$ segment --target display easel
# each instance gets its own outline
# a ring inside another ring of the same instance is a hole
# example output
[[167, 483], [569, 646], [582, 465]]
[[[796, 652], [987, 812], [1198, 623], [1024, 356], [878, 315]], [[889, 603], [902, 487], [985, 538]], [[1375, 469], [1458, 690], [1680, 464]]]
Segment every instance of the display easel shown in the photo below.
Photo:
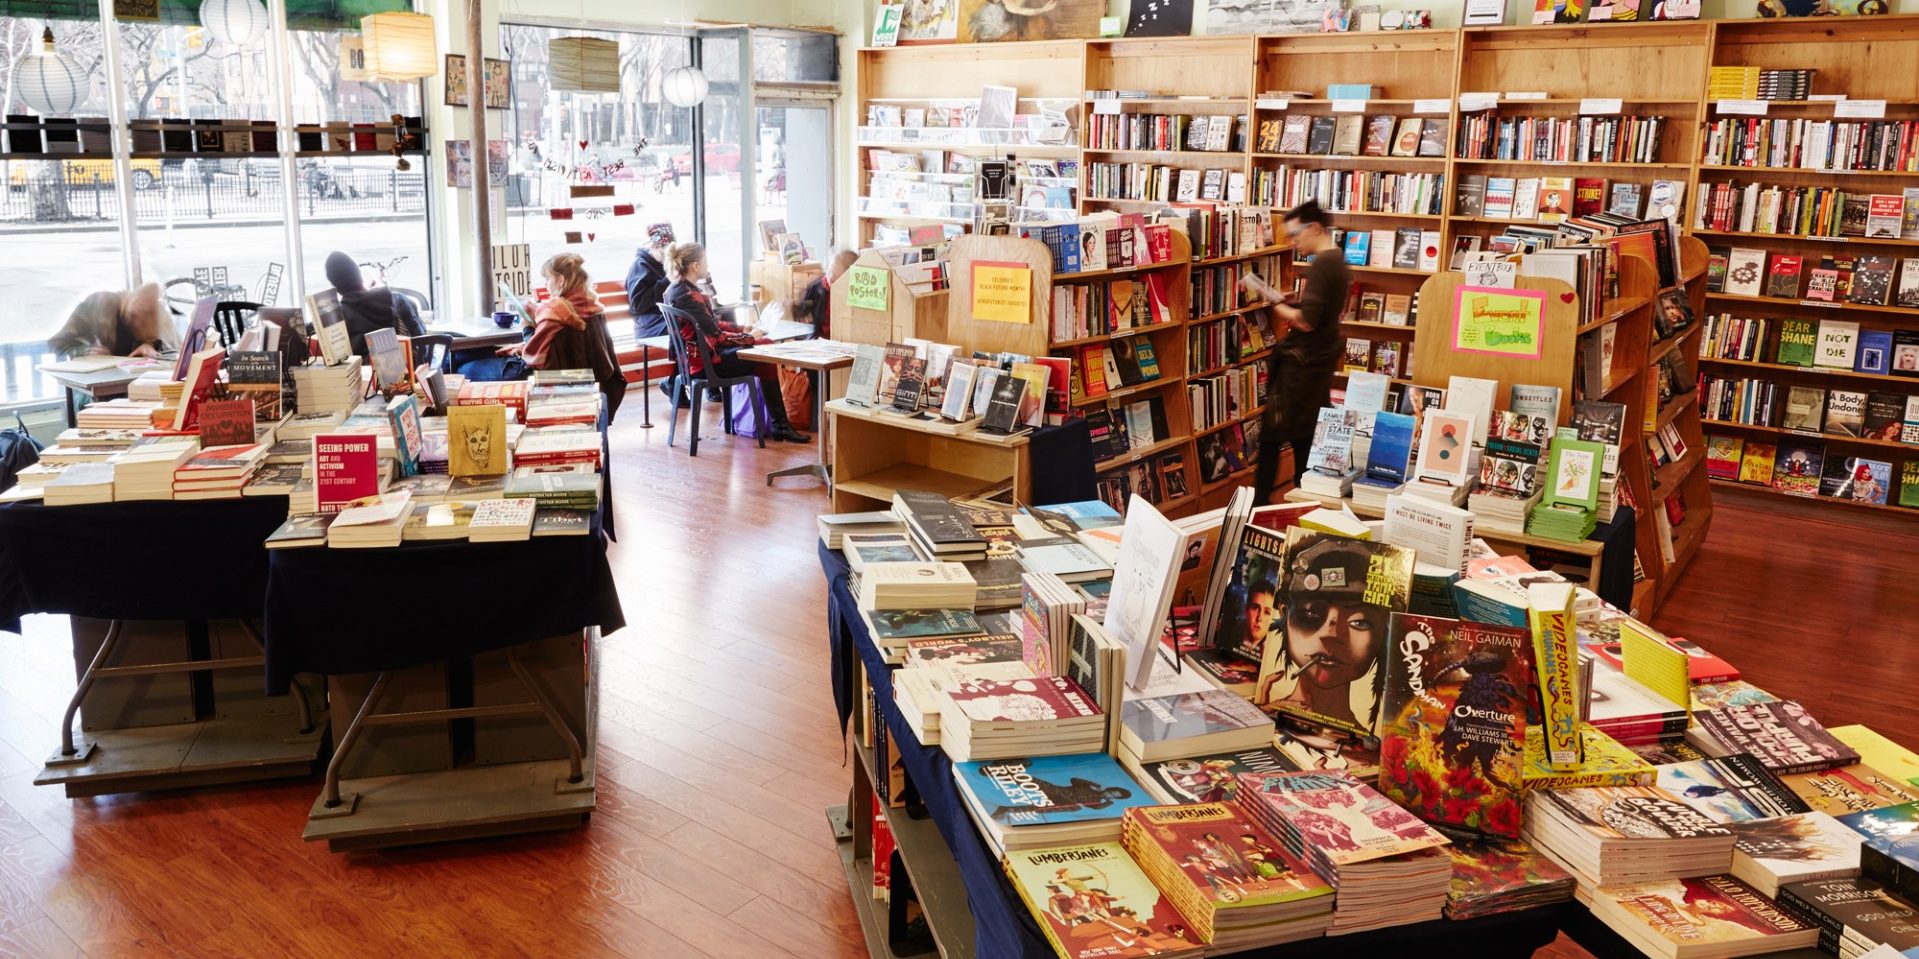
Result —
[[[1460, 272], [1446, 272], [1433, 275], [1421, 285], [1414, 346], [1413, 383], [1443, 389], [1453, 375], [1499, 381], [1502, 389], [1495, 392], [1495, 408], [1506, 409], [1506, 394], [1513, 383], [1559, 385], [1570, 398], [1580, 314], [1576, 293], [1560, 279], [1521, 275], [1514, 280], [1514, 289], [1538, 291], [1545, 293], [1543, 321], [1537, 358], [1478, 352], [1462, 352], [1454, 349], [1454, 312], [1459, 289], [1467, 283]], [[1570, 421], [1570, 399], [1561, 403], [1560, 424]]]

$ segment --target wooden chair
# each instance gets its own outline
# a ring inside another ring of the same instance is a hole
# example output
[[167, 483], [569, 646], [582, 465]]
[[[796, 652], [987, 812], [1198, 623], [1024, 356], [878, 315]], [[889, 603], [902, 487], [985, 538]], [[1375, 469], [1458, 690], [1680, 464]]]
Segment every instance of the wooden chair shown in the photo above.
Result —
[[[690, 424], [689, 456], [696, 456], [700, 437], [700, 422], [704, 405], [702, 398], [707, 387], [721, 390], [725, 432], [734, 433], [731, 401], [733, 385], [747, 384], [753, 401], [758, 445], [763, 448], [768, 427], [765, 404], [758, 376], [754, 374], [727, 377], [716, 374], [717, 360], [703, 337], [696, 334], [694, 338], [705, 368], [698, 374], [691, 373], [686, 351], [680, 336], [669, 335], [669, 343], [678, 375], [676, 386], [679, 395], [673, 398], [669, 424], [668, 445], [672, 447], [676, 434], [681, 399], [688, 403]], [[693, 319], [683, 311], [662, 303], [661, 308], [671, 330], [677, 330], [684, 324], [693, 325]]]

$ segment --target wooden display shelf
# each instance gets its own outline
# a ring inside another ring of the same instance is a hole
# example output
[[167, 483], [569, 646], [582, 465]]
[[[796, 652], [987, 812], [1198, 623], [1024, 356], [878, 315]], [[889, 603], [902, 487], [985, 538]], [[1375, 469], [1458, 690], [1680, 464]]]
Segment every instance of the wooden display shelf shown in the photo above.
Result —
[[1832, 236], [1716, 230], [1695, 228], [1690, 231], [1694, 236], [1723, 237], [1731, 239], [1798, 242], [1835, 243], [1860, 243], [1878, 246], [1919, 247], [1919, 239], [1891, 238], [1887, 237], [1873, 238], [1858, 236]]
[[[919, 900], [926, 924], [943, 959], [974, 959], [977, 931], [959, 867], [933, 819], [913, 819], [904, 808], [887, 810], [887, 826]], [[828, 807], [825, 811], [869, 953], [875, 959], [903, 959], [891, 949], [886, 905], [873, 897], [872, 807], [875, 797], [872, 785], [876, 763], [872, 748], [855, 742], [857, 757], [848, 805]]]
[[[1663, 501], [1664, 497], [1672, 492], [1694, 468], [1703, 463], [1705, 451], [1702, 444], [1689, 450], [1683, 457], [1653, 469], [1651, 487], [1653, 496]], [[1648, 509], [1659, 508], [1658, 503], [1648, 505]]]
[[1225, 364], [1186, 374], [1186, 379], [1190, 381], [1220, 374], [1230, 370], [1236, 369], [1257, 361], [1264, 359], [1272, 353], [1273, 347], [1269, 347], [1237, 360], [1231, 361]]
[[1111, 391], [1096, 397], [1082, 397], [1070, 400], [1071, 406], [1080, 407], [1108, 403], [1184, 382], [1184, 377], [1163, 375], [1157, 379]]
[[1771, 371], [1793, 375], [1811, 375], [1882, 382], [1901, 383], [1919, 389], [1919, 377], [1871, 373], [1816, 367], [1807, 367], [1769, 362], [1713, 357], [1698, 357], [1700, 363]]
[[1709, 429], [1720, 428], [1765, 433], [1802, 439], [1807, 441], [1837, 443], [1850, 446], [1905, 450], [1912, 453], [1919, 453], [1919, 446], [1895, 441], [1798, 430], [1774, 426], [1702, 418], [1702, 427]]
[[1334, 217], [1353, 217], [1386, 218], [1413, 220], [1437, 221], [1445, 219], [1444, 215], [1438, 214], [1404, 213], [1389, 211], [1361, 210], [1328, 210], [1323, 211]]
[[1135, 155], [1151, 157], [1215, 157], [1232, 160], [1238, 162], [1244, 160], [1245, 155], [1243, 151], [1178, 149], [1126, 148], [1086, 147], [1081, 151], [1088, 155]]
[[1695, 323], [1695, 327], [1662, 340], [1655, 341], [1648, 353], [1648, 365], [1656, 363], [1684, 344], [1694, 329], [1698, 328]]
[[1628, 296], [1609, 300], [1602, 304], [1600, 312], [1596, 319], [1580, 325], [1576, 331], [1578, 335], [1594, 331], [1610, 323], [1616, 322], [1631, 313], [1651, 303], [1653, 298], [1648, 296]]
[[1697, 408], [1697, 397], [1695, 391], [1674, 396], [1666, 405], [1661, 408], [1656, 417], [1654, 427], [1649, 430], [1641, 430], [1647, 433], [1655, 432], [1669, 424], [1688, 407]]
[[1087, 279], [1097, 279], [1169, 268], [1188, 266], [1188, 261], [1182, 258], [1177, 258], [1172, 260], [1094, 270], [1085, 270], [1068, 273], [1060, 273], [1052, 275], [1051, 280], [1054, 285], [1068, 284]]
[[1585, 168], [1667, 170], [1685, 171], [1690, 169], [1689, 164], [1666, 162], [1633, 162], [1611, 161], [1479, 159], [1478, 159], [1455, 157], [1452, 162], [1456, 165], [1507, 166], [1520, 167], [1574, 167]]
[[1203, 315], [1189, 319], [1185, 324], [1189, 326], [1218, 321], [1260, 309], [1268, 307], [1272, 304], [1262, 303], [1253, 303], [1229, 310]]
[[1027, 435], [1002, 436], [974, 431], [950, 434], [904, 416], [860, 409], [838, 399], [825, 406], [832, 420], [834, 481], [832, 492], [835, 512], [848, 512], [887, 507], [899, 489], [925, 490], [955, 499], [995, 485], [1010, 483], [1018, 500], [1025, 501], [1030, 483]]
[[1245, 260], [1286, 252], [1292, 249], [1291, 244], [1282, 243], [1251, 251], [1207, 257], [1196, 257], [1191, 262], [1194, 267], [1201, 267]]
[[1367, 321], [1349, 320], [1342, 320], [1341, 325], [1347, 327], [1401, 333], [1411, 336], [1415, 334], [1415, 328], [1410, 325]]
[[1855, 509], [1913, 516], [1919, 516], [1919, 508], [1901, 506], [1894, 503], [1881, 504], [1821, 496], [1804, 496], [1785, 492], [1769, 486], [1714, 477], [1710, 481], [1713, 487], [1737, 490], [1743, 492]]
[[1228, 429], [1237, 424], [1240, 424], [1263, 415], [1264, 405], [1242, 414], [1205, 428], [1197, 430], [1192, 434], [1195, 439]]
[[1094, 104], [1106, 102], [1116, 102], [1124, 104], [1163, 105], [1197, 105], [1202, 106], [1215, 104], [1228, 107], [1242, 106], [1249, 101], [1244, 98], [1214, 97], [1201, 97], [1197, 98], [1171, 96], [1167, 97], [1122, 97], [1086, 98], [1083, 102], [1087, 104]]
[[1238, 485], [1243, 485], [1244, 481], [1251, 477], [1257, 469], [1257, 463], [1252, 463], [1231, 472], [1212, 482], [1202, 482], [1200, 495], [1204, 497], [1212, 493]]
[[1840, 309], [1850, 312], [1864, 312], [1894, 314], [1919, 317], [1919, 308], [1874, 304], [1858, 304], [1846, 302], [1802, 299], [1736, 294], [1708, 290], [1705, 299], [1758, 304], [1773, 308], [1801, 307], [1825, 310]]
[[1174, 436], [1163, 440], [1107, 458], [1095, 460], [1094, 467], [1096, 471], [1104, 472], [1118, 466], [1133, 464], [1179, 448], [1191, 440], [1192, 436]]
[[1051, 340], [1048, 345], [1052, 348], [1064, 348], [1106, 342], [1111, 340], [1149, 334], [1182, 327], [1185, 323], [1178, 320], [1113, 331], [1109, 333], [1064, 340]]
[[1388, 267], [1348, 264], [1348, 268], [1352, 271], [1394, 275], [1429, 277], [1433, 275], [1435, 271], [1410, 268]]
[[1429, 163], [1444, 164], [1448, 162], [1447, 157], [1415, 156], [1341, 155], [1327, 154], [1296, 154], [1255, 152], [1251, 154], [1253, 159], [1273, 159], [1287, 161], [1333, 161], [1374, 162], [1393, 165], [1409, 163]]
[[1814, 176], [1828, 175], [1854, 177], [1861, 176], [1906, 177], [1919, 177], [1919, 171], [1883, 170], [1830, 170], [1814, 168], [1761, 166], [1755, 167], [1702, 163], [1697, 166], [1700, 171], [1719, 173], [1726, 172], [1749, 173], [1775, 173]]

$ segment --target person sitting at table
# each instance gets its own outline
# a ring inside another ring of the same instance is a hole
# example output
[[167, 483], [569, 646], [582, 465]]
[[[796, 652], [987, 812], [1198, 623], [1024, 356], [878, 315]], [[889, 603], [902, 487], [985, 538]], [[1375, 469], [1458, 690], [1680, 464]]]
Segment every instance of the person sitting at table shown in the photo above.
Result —
[[380, 329], [393, 329], [398, 336], [409, 337], [424, 335], [425, 330], [410, 300], [388, 287], [367, 288], [359, 266], [352, 256], [340, 251], [329, 253], [325, 263], [326, 276], [339, 296], [339, 308], [347, 327], [353, 352], [364, 358], [368, 356], [365, 338], [369, 332]]
[[179, 331], [169, 311], [163, 306], [160, 284], [148, 283], [130, 291], [100, 291], [88, 295], [77, 304], [63, 327], [48, 338], [48, 347], [63, 360], [86, 355], [154, 357], [179, 348]]
[[704, 247], [697, 243], [680, 243], [668, 249], [667, 263], [676, 278], [667, 291], [664, 303], [692, 318], [690, 322], [682, 322], [676, 332], [686, 355], [689, 373], [697, 375], [704, 370], [704, 361], [694, 337], [702, 338], [715, 356], [716, 373], [723, 376], [756, 375], [760, 381], [762, 394], [770, 422], [769, 437], [790, 442], [809, 443], [810, 437], [794, 428], [789, 421], [775, 366], [742, 359], [737, 354], [740, 349], [771, 342], [747, 333], [731, 322], [720, 320], [715, 314], [711, 297], [699, 284], [709, 276]]
[[786, 319], [809, 323], [815, 328], [815, 335], [820, 338], [830, 338], [831, 285], [851, 267], [858, 255], [849, 249], [839, 248], [828, 261], [825, 271], [793, 296], [786, 307]]
[[523, 342], [499, 347], [493, 355], [463, 362], [457, 370], [469, 380], [496, 381], [527, 379], [533, 370], [591, 369], [609, 400], [609, 419], [618, 399], [609, 384], [619, 382], [623, 394], [624, 382], [604, 331], [604, 310], [594, 294], [580, 254], [562, 253], [549, 258], [540, 269], [552, 296], [536, 305], [532, 332]]
[[662, 257], [676, 239], [671, 223], [662, 222], [646, 227], [647, 243], [637, 251], [624, 283], [634, 321], [636, 338], [642, 339], [666, 335], [667, 323], [658, 308], [671, 281]]

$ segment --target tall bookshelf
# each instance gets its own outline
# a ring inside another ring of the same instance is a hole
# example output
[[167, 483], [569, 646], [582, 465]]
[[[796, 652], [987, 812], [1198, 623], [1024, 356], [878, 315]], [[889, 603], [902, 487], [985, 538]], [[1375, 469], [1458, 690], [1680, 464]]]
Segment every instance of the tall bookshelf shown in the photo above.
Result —
[[[1082, 134], [1081, 203], [1083, 211], [1141, 212], [1176, 202], [1178, 173], [1190, 170], [1202, 175], [1217, 170], [1221, 181], [1216, 200], [1224, 203], [1227, 178], [1248, 176], [1244, 117], [1249, 115], [1251, 102], [1250, 73], [1243, 68], [1250, 58], [1255, 40], [1250, 37], [1184, 37], [1086, 41], [1083, 91], [1123, 91], [1145, 95], [1086, 101]], [[1127, 144], [1098, 147], [1092, 133], [1097, 121], [1133, 115], [1174, 118], [1188, 124], [1211, 121], [1216, 115], [1233, 118], [1233, 134], [1221, 149], [1190, 149], [1188, 142], [1174, 142], [1169, 150]], [[1101, 185], [1097, 175], [1104, 167], [1131, 170], [1168, 168], [1173, 186], [1158, 191], [1155, 177], [1146, 177], [1145, 189], [1129, 189], [1127, 183]]]
[[[1643, 545], [1647, 529], [1655, 533], [1654, 548], [1640, 550], [1642, 564], [1657, 563], [1657, 573], [1648, 565], [1648, 577], [1656, 581], [1655, 605], [1663, 602], [1677, 582], [1677, 571], [1684, 570], [1703, 542], [1713, 516], [1712, 491], [1706, 467], [1706, 446], [1697, 388], [1699, 346], [1704, 330], [1705, 283], [1707, 252], [1704, 243], [1694, 237], [1681, 237], [1678, 251], [1679, 294], [1685, 298], [1697, 321], [1665, 339], [1648, 323], [1650, 342], [1646, 355], [1647, 385], [1643, 387], [1645, 412], [1642, 422], [1642, 441], [1658, 429], [1675, 433], [1687, 449], [1684, 455], [1659, 467], [1643, 456], [1640, 460], [1647, 472], [1638, 531]], [[1670, 356], [1676, 370], [1674, 395], [1662, 403], [1651, 387], [1657, 380], [1659, 364]], [[1678, 509], [1668, 511], [1666, 503], [1673, 496]], [[1670, 542], [1671, 558], [1667, 559], [1665, 542]]]
[[[1792, 296], [1773, 296], [1763, 284], [1758, 296], [1719, 291], [1705, 293], [1703, 314], [1772, 321], [1756, 355], [1746, 359], [1722, 358], [1702, 349], [1697, 362], [1706, 374], [1723, 378], [1747, 378], [1774, 383], [1782, 397], [1762, 424], [1706, 419], [1705, 430], [1747, 443], [1807, 443], [1823, 447], [1824, 457], [1881, 461], [1891, 464], [1887, 505], [1822, 496], [1808, 499], [1760, 484], [1713, 477], [1715, 490], [1738, 496], [1764, 498], [1766, 505], [1838, 513], [1838, 518], [1871, 522], [1914, 518], [1919, 509], [1899, 506], [1902, 467], [1919, 456], [1919, 448], [1896, 440], [1790, 430], [1780, 426], [1784, 391], [1794, 386], [1888, 394], [1902, 401], [1919, 391], [1919, 379], [1907, 376], [1802, 367], [1778, 362], [1779, 328], [1786, 320], [1856, 322], [1863, 331], [1919, 331], [1919, 308], [1828, 301], [1807, 297], [1807, 272], [1827, 255], [1888, 256], [1895, 262], [1894, 288], [1901, 259], [1919, 256], [1919, 240], [1908, 238], [1825, 237], [1694, 229], [1692, 233], [1716, 249], [1746, 248], [1801, 257], [1804, 266]], [[1710, 42], [1711, 66], [1812, 69], [1811, 99], [1764, 101], [1764, 119], [1856, 122], [1838, 114], [1831, 96], [1884, 101], [1883, 118], [1889, 121], [1919, 121], [1919, 17], [1907, 15], [1758, 23], [1714, 22]], [[1834, 170], [1803, 164], [1733, 165], [1695, 154], [1693, 196], [1727, 181], [1838, 189], [1854, 194], [1896, 194], [1919, 185], [1919, 170]], [[1731, 104], [1702, 100], [1708, 121], [1733, 115]]]

